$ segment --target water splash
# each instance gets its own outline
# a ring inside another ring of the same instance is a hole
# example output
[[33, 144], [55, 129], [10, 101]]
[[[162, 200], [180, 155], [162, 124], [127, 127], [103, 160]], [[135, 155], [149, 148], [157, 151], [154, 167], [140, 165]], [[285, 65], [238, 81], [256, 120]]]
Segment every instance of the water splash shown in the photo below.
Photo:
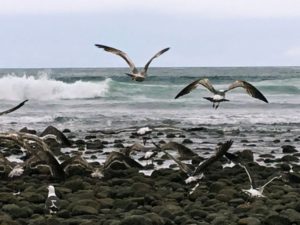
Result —
[[95, 82], [83, 81], [79, 80], [72, 83], [66, 83], [62, 81], [54, 80], [49, 78], [47, 74], [44, 73], [36, 77], [28, 75], [19, 76], [13, 75], [7, 75], [0, 78], [0, 100], [21, 100], [25, 99], [38, 100], [46, 100], [69, 99], [86, 99], [104, 97], [109, 90], [109, 84], [112, 79], [108, 78], [103, 81]]

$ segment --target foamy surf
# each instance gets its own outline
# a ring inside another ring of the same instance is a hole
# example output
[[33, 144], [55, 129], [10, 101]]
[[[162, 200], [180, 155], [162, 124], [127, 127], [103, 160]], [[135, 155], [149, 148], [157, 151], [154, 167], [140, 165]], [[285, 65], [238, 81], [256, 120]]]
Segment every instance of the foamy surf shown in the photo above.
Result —
[[48, 100], [71, 99], [90, 99], [95, 98], [104, 97], [109, 90], [109, 84], [112, 79], [108, 78], [103, 81], [95, 82], [83, 81], [79, 80], [73, 83], [66, 83], [62, 81], [54, 80], [49, 78], [45, 74], [37, 77], [24, 75], [20, 77], [20, 76], [11, 75], [7, 75], [0, 78], [0, 100], [21, 100], [25, 99], [38, 100]]

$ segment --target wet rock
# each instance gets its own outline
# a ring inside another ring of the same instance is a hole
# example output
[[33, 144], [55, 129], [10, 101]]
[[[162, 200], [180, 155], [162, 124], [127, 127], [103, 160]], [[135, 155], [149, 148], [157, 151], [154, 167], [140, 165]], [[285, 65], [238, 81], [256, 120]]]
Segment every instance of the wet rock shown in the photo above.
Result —
[[95, 139], [96, 137], [96, 135], [86, 135], [85, 138], [86, 140]]
[[288, 162], [298, 162], [299, 161], [298, 157], [290, 155], [286, 155], [282, 157], [281, 160], [281, 161]]
[[152, 224], [151, 220], [147, 217], [139, 215], [131, 215], [133, 216], [128, 216], [123, 219], [120, 224], [121, 225], [152, 225]]
[[62, 132], [65, 133], [71, 133], [71, 130], [67, 128], [65, 128], [65, 130], [64, 128]]
[[75, 143], [77, 146], [81, 146], [86, 144], [86, 142], [84, 140], [80, 139], [79, 139], [75, 141]]
[[115, 143], [114, 146], [116, 148], [124, 148], [124, 145], [121, 143]]
[[243, 218], [239, 220], [238, 221], [238, 225], [260, 225], [261, 223], [262, 222], [258, 219], [254, 217], [245, 217], [247, 218]]
[[245, 150], [241, 152], [238, 152], [238, 154], [242, 161], [247, 162], [253, 162], [254, 158], [253, 153], [251, 150]]
[[300, 224], [300, 213], [293, 209], [285, 209], [287, 210], [284, 210], [281, 212], [283, 216], [284, 215], [293, 223], [295, 223]]
[[131, 190], [134, 191], [134, 196], [141, 197], [145, 195], [145, 193], [150, 193], [153, 188], [153, 187], [145, 183], [137, 182], [138, 183], [134, 183], [131, 187]]
[[35, 192], [24, 192], [23, 194], [22, 192], [22, 197], [29, 202], [36, 203], [44, 203], [46, 199], [45, 198], [43, 195]]
[[31, 216], [33, 212], [32, 211], [30, 208], [26, 207], [19, 207], [18, 205], [14, 204], [6, 204], [8, 205], [4, 205], [2, 208], [3, 211], [8, 213], [12, 218], [26, 218]]
[[283, 163], [279, 165], [282, 171], [289, 172], [291, 170], [291, 166], [290, 165], [286, 163]]
[[154, 213], [146, 213], [148, 214], [144, 214], [144, 216], [150, 219], [152, 223], [152, 225], [161, 225], [165, 224], [164, 221], [158, 214]]
[[184, 144], [192, 144], [194, 142], [190, 139], [185, 139], [181, 142]]
[[89, 149], [95, 150], [100, 149], [102, 149], [104, 147], [101, 141], [97, 139], [97, 140], [86, 142], [86, 148]]
[[168, 138], [175, 138], [177, 136], [175, 134], [171, 133], [170, 133], [165, 136]]
[[72, 214], [73, 216], [82, 215], [86, 215], [86, 214], [90, 215], [94, 215], [98, 214], [98, 210], [93, 207], [89, 206], [79, 205], [75, 205], [72, 210]]
[[291, 225], [291, 222], [287, 217], [279, 215], [272, 215], [268, 217], [267, 217], [265, 221], [264, 220], [264, 225]]
[[48, 135], [48, 134], [55, 135], [60, 142], [62, 148], [63, 147], [70, 147], [71, 145], [71, 143], [65, 135], [60, 131], [56, 128], [52, 126], [48, 126], [41, 134], [40, 136], [42, 137]]
[[298, 152], [295, 148], [294, 146], [288, 145], [284, 145], [280, 148], [282, 148], [282, 152], [285, 153], [293, 153]]
[[32, 130], [27, 128], [28, 127], [25, 127], [21, 129], [20, 132], [31, 134], [37, 135], [35, 134], [37, 134], [36, 130]]
[[209, 188], [210, 192], [214, 192], [217, 193], [223, 189], [225, 189], [223, 188], [227, 185], [225, 183], [220, 181], [215, 181], [217, 182], [213, 182], [210, 186]]

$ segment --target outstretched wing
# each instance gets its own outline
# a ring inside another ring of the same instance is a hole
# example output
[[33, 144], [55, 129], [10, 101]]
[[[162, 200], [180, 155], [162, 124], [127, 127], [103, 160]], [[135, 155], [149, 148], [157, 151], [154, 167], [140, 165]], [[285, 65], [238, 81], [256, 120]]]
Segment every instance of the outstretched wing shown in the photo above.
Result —
[[181, 171], [188, 175], [192, 174], [193, 171], [192, 170], [189, 166], [177, 159], [166, 151], [167, 150], [162, 149], [160, 146], [153, 142], [152, 142], [155, 147], [160, 151], [163, 151], [168, 157], [176, 162], [179, 167]]
[[193, 176], [194, 175], [197, 175], [203, 173], [206, 169], [209, 166], [214, 162], [216, 161], [224, 155], [231, 147], [234, 141], [230, 140], [223, 143], [216, 148], [216, 154], [212, 156], [199, 165], [194, 172]]
[[157, 58], [158, 57], [170, 49], [169, 47], [164, 49], [163, 49], [157, 53], [148, 61], [144, 67], [143, 72], [145, 74], [146, 74], [149, 66], [153, 59]]
[[267, 103], [268, 103], [268, 101], [262, 93], [255, 87], [249, 83], [245, 81], [240, 80], [236, 80], [238, 81], [233, 82], [226, 91], [229, 91], [235, 88], [240, 87], [244, 88], [247, 92], [248, 94], [254, 98], [256, 98]]
[[0, 116], [6, 114], [10, 113], [18, 109], [24, 105], [28, 100], [26, 100], [22, 102], [16, 106], [8, 110], [1, 112], [0, 111]]
[[103, 45], [97, 44], [95, 44], [96, 47], [101, 48], [108, 52], [115, 54], [121, 57], [126, 61], [130, 68], [133, 73], [137, 73], [138, 71], [135, 66], [131, 59], [130, 59], [126, 53], [121, 51], [122, 50], [118, 50], [118, 49]]
[[251, 188], [255, 188], [253, 189], [257, 188], [253, 178], [246, 166], [247, 165], [244, 165], [240, 163], [239, 164], [240, 167], [241, 165], [242, 169], [243, 167], [248, 177], [251, 187]]
[[204, 78], [206, 79], [200, 79], [196, 80], [188, 85], [184, 88], [176, 95], [175, 99], [176, 99], [191, 92], [192, 90], [196, 89], [199, 85], [200, 84], [207, 88], [209, 91], [215, 94], [217, 93], [217, 92], [212, 85], [209, 80], [210, 79]]

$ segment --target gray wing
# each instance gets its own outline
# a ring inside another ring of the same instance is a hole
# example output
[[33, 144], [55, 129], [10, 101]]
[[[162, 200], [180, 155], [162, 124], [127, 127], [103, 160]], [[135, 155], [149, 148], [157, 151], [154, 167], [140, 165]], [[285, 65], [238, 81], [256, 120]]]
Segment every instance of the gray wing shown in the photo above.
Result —
[[0, 116], [3, 115], [10, 113], [18, 109], [24, 105], [28, 100], [26, 100], [22, 102], [16, 106], [12, 108], [2, 112], [0, 112]]
[[168, 157], [176, 162], [179, 167], [181, 171], [188, 175], [192, 174], [193, 170], [184, 163], [177, 159], [166, 151], [167, 150], [162, 149], [160, 146], [153, 142], [152, 142], [156, 147], [159, 150], [164, 152]]
[[115, 54], [121, 57], [126, 61], [130, 68], [133, 73], [137, 73], [138, 71], [135, 66], [133, 62], [124, 51], [123, 53], [122, 51], [115, 48], [110, 47], [108, 46], [97, 44], [95, 44], [96, 47], [101, 48], [108, 52]]
[[196, 80], [188, 85], [184, 88], [176, 95], [175, 99], [176, 99], [191, 92], [192, 90], [196, 89], [199, 85], [200, 84], [205, 87], [211, 92], [215, 94], [217, 93], [217, 92], [212, 85], [209, 80], [210, 79], [204, 78], [206, 79], [200, 79]]
[[163, 49], [157, 53], [148, 61], [144, 67], [143, 72], [145, 74], [146, 74], [149, 66], [153, 59], [157, 58], [158, 57], [170, 49], [169, 47], [164, 49]]
[[280, 175], [278, 176], [276, 176], [272, 178], [261, 187], [261, 189], [263, 189], [274, 180], [277, 179], [279, 179], [283, 176]]
[[193, 175], [197, 175], [203, 173], [207, 168], [208, 167], [213, 163], [222, 157], [231, 147], [234, 141], [230, 140], [223, 143], [216, 148], [216, 154], [212, 156], [200, 164], [195, 170]]
[[247, 173], [248, 177], [251, 187], [252, 188], [256, 188], [256, 186], [253, 178], [248, 170], [246, 166], [240, 163], [239, 162], [239, 167], [240, 165], [243, 169], [244, 167], [245, 172]]
[[226, 91], [226, 92], [236, 88], [239, 87], [241, 87], [245, 89], [248, 94], [254, 98], [256, 98], [267, 103], [268, 103], [268, 101], [264, 95], [255, 87], [249, 83], [245, 81], [241, 80], [236, 80], [238, 81], [233, 82]]

